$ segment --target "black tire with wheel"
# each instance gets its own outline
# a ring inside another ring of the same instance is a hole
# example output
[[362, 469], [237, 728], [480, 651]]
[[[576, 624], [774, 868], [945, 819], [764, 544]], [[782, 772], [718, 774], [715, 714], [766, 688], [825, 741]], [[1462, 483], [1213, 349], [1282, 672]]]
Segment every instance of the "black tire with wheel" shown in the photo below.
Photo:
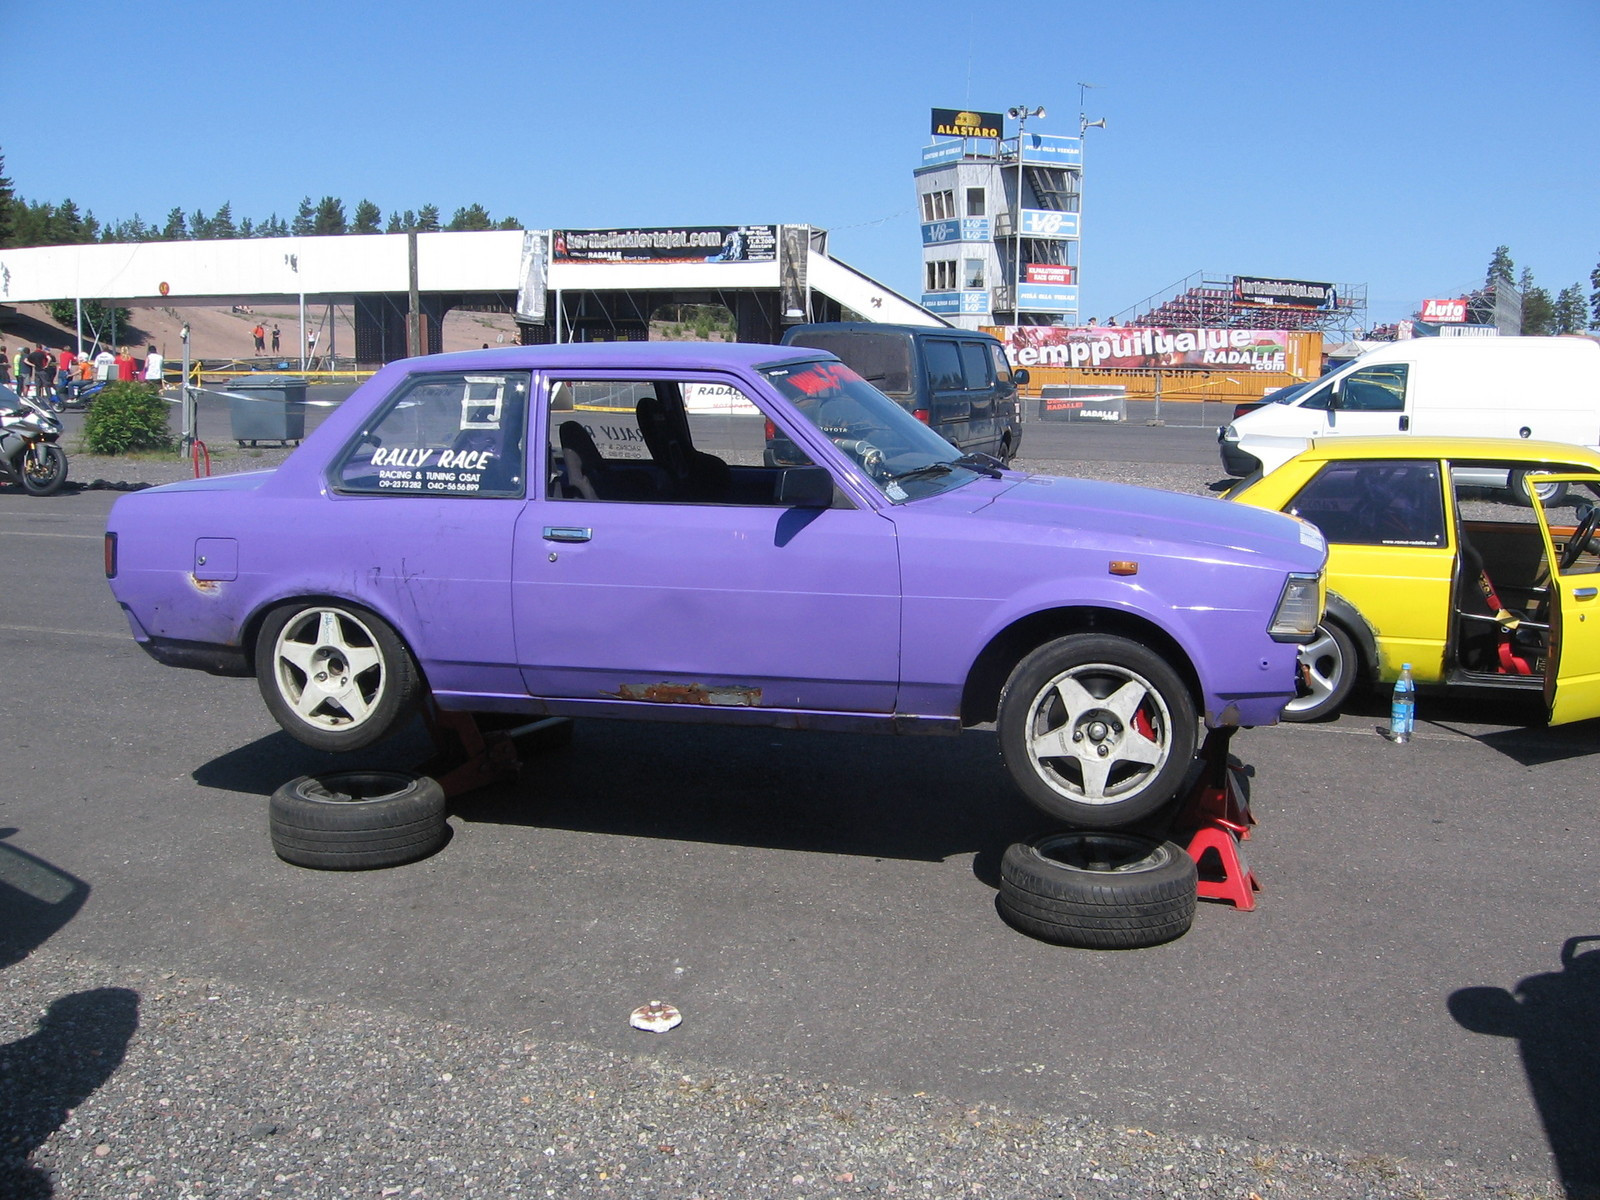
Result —
[[41, 497], [51, 495], [59, 491], [66, 482], [68, 474], [68, 462], [66, 454], [59, 446], [48, 444], [42, 447], [43, 461], [38, 461], [32, 451], [25, 451], [17, 463], [21, 485], [28, 494]]
[[357, 770], [298, 777], [276, 790], [269, 804], [269, 827], [274, 850], [280, 858], [295, 865], [325, 870], [354, 870], [393, 866], [423, 858], [442, 846], [448, 834], [445, 795], [434, 778], [390, 770]]
[[394, 731], [410, 711], [421, 690], [420, 674], [408, 649], [389, 625], [362, 606], [331, 601], [286, 605], [270, 612], [257, 637], [255, 667], [262, 696], [278, 724], [295, 739], [321, 750], [343, 752], [364, 748]]
[[1300, 647], [1298, 653], [1299, 694], [1282, 711], [1283, 720], [1293, 722], [1310, 722], [1336, 714], [1354, 687], [1359, 671], [1359, 662], [1354, 640], [1338, 623], [1327, 621], [1319, 624], [1313, 641]]
[[[1532, 507], [1527, 477], [1529, 473], [1527, 470], [1511, 470], [1508, 476], [1507, 486], [1515, 502], [1525, 507]], [[1568, 485], [1564, 483], [1542, 482], [1534, 486], [1541, 505], [1547, 508], [1560, 503], [1567, 495]]]
[[1002, 860], [998, 902], [1003, 916], [1020, 930], [1044, 940], [1085, 948], [1124, 949], [1154, 945], [1177, 938], [1191, 927], [1196, 905], [1197, 866], [1179, 844], [1118, 832], [1056, 832], [1008, 848]]
[[1143, 819], [1171, 800], [1185, 777], [1195, 754], [1197, 721], [1194, 699], [1175, 669], [1143, 644], [1115, 635], [1074, 634], [1039, 647], [1018, 664], [1002, 691], [996, 723], [1001, 751], [1009, 773], [1028, 799], [1045, 812], [1074, 826], [1099, 829], [1125, 826]]

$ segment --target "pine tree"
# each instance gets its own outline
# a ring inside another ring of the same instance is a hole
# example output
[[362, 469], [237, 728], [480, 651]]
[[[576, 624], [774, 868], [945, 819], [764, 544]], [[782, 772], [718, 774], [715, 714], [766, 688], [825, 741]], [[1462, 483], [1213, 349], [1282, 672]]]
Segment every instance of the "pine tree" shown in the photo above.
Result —
[[1588, 307], [1580, 284], [1574, 283], [1560, 292], [1555, 302], [1554, 311], [1555, 332], [1561, 334], [1575, 334], [1583, 332], [1588, 322]]
[[1502, 245], [1495, 248], [1486, 274], [1485, 287], [1492, 287], [1497, 281], [1514, 282], [1514, 265], [1509, 253], [1509, 246]]
[[231, 202], [225, 202], [209, 220], [211, 236], [218, 239], [231, 239], [241, 236], [234, 223], [231, 213]]
[[181, 208], [174, 207], [169, 214], [161, 234], [161, 240], [187, 240], [190, 236], [186, 224], [186, 219]]
[[375, 234], [380, 232], [379, 225], [382, 214], [377, 205], [366, 199], [361, 199], [355, 209], [351, 232], [359, 234]]
[[506, 230], [519, 230], [523, 228], [518, 219], [514, 217], [505, 217], [495, 225], [495, 229]]
[[1554, 302], [1548, 290], [1535, 285], [1531, 269], [1523, 268], [1518, 286], [1522, 294], [1522, 335], [1527, 336], [1544, 336], [1554, 332], [1555, 316]]
[[420, 232], [436, 232], [440, 230], [439, 215], [439, 208], [435, 205], [429, 204], [424, 206], [418, 211], [415, 228]]
[[493, 224], [488, 213], [480, 204], [475, 203], [467, 207], [457, 209], [446, 228], [451, 231], [480, 231], [492, 229]]
[[1590, 315], [1589, 327], [1600, 329], [1600, 263], [1592, 270], [1589, 278], [1592, 290], [1589, 297]]
[[304, 196], [301, 202], [289, 231], [296, 236], [308, 236], [313, 232], [315, 224], [315, 210], [309, 196]]
[[347, 232], [347, 223], [342, 201], [330, 196], [324, 196], [318, 204], [310, 233], [318, 236], [341, 235]]
[[189, 222], [190, 236], [197, 240], [211, 240], [216, 236], [214, 232], [212, 222], [206, 215], [203, 209], [197, 209], [190, 215]]
[[4, 156], [0, 153], [0, 248], [9, 244], [13, 231], [13, 215], [16, 203], [12, 182], [4, 173]]

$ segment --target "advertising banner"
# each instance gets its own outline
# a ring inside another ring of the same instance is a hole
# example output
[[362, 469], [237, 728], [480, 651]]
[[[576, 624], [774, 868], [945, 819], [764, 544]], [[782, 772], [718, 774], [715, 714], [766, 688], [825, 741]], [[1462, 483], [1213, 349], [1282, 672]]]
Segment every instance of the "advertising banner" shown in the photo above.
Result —
[[974, 289], [969, 291], [955, 292], [923, 293], [920, 300], [921, 305], [929, 311], [941, 314], [983, 314], [989, 312], [990, 294], [987, 289]]
[[1030, 283], [1055, 284], [1074, 284], [1076, 269], [1072, 266], [1029, 263], [1026, 267], [1026, 280]]
[[1058, 166], [1079, 166], [1082, 160], [1082, 138], [1024, 132], [1022, 136], [1022, 162]]
[[960, 140], [940, 140], [922, 149], [922, 165], [929, 166], [958, 161], [964, 156], [964, 143]]
[[[1185, 368], [1222, 367], [1235, 371], [1283, 372], [1286, 368], [1290, 339], [1288, 331], [1264, 330], [1094, 326], [1079, 327], [1022, 325], [1004, 327], [1001, 331], [1009, 361], [1016, 367], [1053, 366], [1107, 368]], [[1027, 288], [1022, 292], [1026, 304]]]
[[809, 321], [811, 314], [807, 275], [810, 227], [803, 225], [783, 225], [782, 230], [780, 272], [780, 303], [783, 322], [790, 323]]
[[1018, 291], [1020, 308], [1030, 311], [1060, 313], [1077, 311], [1079, 300], [1079, 288], [1075, 285], [1065, 285], [1023, 282]]
[[1465, 322], [1467, 318], [1467, 302], [1465, 298], [1455, 299], [1428, 299], [1423, 302], [1420, 317], [1422, 321], [1433, 323], [1454, 323]]
[[725, 263], [774, 262], [777, 257], [777, 225], [690, 227], [646, 229], [553, 230], [553, 260], [559, 262], [624, 263], [679, 263], [694, 262]]
[[923, 223], [921, 227], [923, 245], [933, 245], [960, 241], [975, 242], [986, 242], [990, 240], [989, 219], [985, 217], [968, 217]]
[[1306, 281], [1233, 276], [1234, 300], [1243, 304], [1266, 306], [1279, 306], [1312, 309], [1331, 308], [1336, 300], [1333, 284]]
[[1074, 238], [1080, 236], [1079, 213], [1049, 210], [1023, 209], [1020, 215], [1023, 236], [1046, 238]]
[[516, 305], [516, 315], [530, 322], [542, 324], [546, 318], [547, 272], [547, 236], [543, 231], [524, 230], [519, 277], [520, 283]]
[[999, 112], [977, 112], [962, 110], [932, 108], [931, 132], [934, 136], [944, 138], [978, 138], [997, 139], [1001, 136], [1002, 116]]

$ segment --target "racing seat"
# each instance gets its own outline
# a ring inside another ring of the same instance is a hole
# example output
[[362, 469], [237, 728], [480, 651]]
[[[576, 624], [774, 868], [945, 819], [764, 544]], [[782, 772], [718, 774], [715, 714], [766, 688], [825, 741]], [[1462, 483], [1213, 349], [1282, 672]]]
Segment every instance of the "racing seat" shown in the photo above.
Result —
[[[1481, 555], [1463, 529], [1459, 530], [1460, 558], [1456, 603], [1461, 623], [1457, 657], [1464, 668], [1483, 673], [1526, 676], [1543, 674], [1538, 663], [1547, 645], [1548, 625], [1528, 618], [1521, 610], [1507, 608], [1487, 571]], [[1539, 589], [1519, 589], [1533, 597], [1544, 593]]]

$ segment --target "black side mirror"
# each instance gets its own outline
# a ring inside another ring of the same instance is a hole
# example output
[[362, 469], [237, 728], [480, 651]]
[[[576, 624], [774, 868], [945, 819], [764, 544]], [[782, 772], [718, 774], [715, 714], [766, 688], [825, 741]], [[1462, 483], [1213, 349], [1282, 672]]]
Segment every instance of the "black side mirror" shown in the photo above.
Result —
[[1026, 386], [1030, 380], [1029, 372], [1022, 368], [1012, 369], [1011, 373], [1013, 382], [1019, 387]]
[[834, 483], [831, 473], [823, 467], [811, 465], [785, 468], [781, 472], [777, 486], [777, 500], [782, 506], [819, 509], [831, 507], [834, 497]]

